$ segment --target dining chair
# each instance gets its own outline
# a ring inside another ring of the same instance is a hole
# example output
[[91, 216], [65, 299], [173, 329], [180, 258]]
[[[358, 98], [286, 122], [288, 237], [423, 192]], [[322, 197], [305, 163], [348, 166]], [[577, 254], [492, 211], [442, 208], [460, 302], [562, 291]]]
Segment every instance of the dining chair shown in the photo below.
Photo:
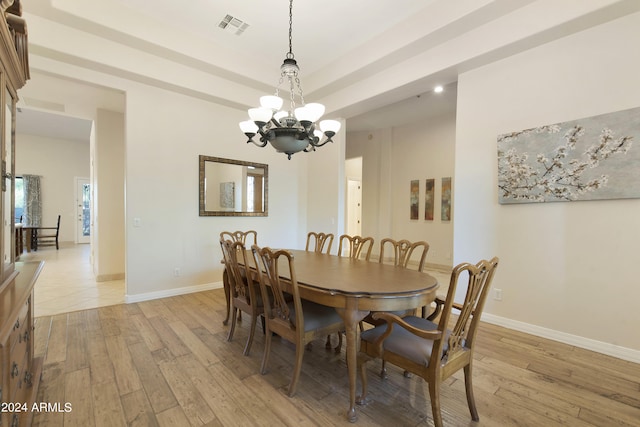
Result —
[[[234, 242], [238, 241], [243, 243], [248, 248], [252, 245], [257, 243], [257, 232], [254, 230], [249, 230], [247, 231], [222, 231], [220, 234], [220, 240], [230, 240]], [[231, 288], [229, 284], [228, 274], [225, 267], [223, 274], [223, 286], [225, 294], [226, 304], [226, 316], [223, 321], [223, 325], [227, 325], [229, 320], [231, 305]], [[238, 312], [238, 320], [241, 320], [241, 312]]]
[[[417, 256], [417, 264], [416, 269], [421, 272], [424, 270], [426, 257], [430, 245], [425, 241], [418, 241], [414, 242], [404, 239], [399, 241], [389, 238], [385, 238], [380, 241], [379, 258], [379, 263], [393, 263], [393, 265], [408, 269], [411, 262], [413, 264], [414, 252]], [[360, 324], [360, 329], [364, 330], [363, 323], [367, 323], [375, 326], [385, 324], [384, 320], [372, 317], [375, 312], [371, 312], [364, 318]], [[415, 310], [392, 311], [393, 314], [403, 317], [408, 315], [415, 314]], [[386, 364], [383, 359], [380, 375], [384, 379], [387, 375]], [[405, 376], [409, 376], [409, 372], [405, 372]]]
[[329, 254], [331, 250], [332, 244], [334, 239], [334, 235], [330, 233], [328, 234], [322, 232], [318, 233], [314, 232], [308, 232], [305, 250], [309, 252], [310, 248], [317, 253], [324, 253]]
[[34, 241], [32, 245], [35, 251], [40, 246], [55, 246], [57, 251], [59, 248], [59, 232], [61, 219], [61, 215], [58, 215], [56, 227], [39, 227], [34, 230], [33, 237]]
[[[366, 363], [373, 358], [380, 358], [421, 377], [428, 383], [429, 392], [434, 423], [436, 427], [442, 427], [440, 399], [440, 391], [443, 381], [462, 368], [464, 372], [466, 397], [471, 417], [475, 422], [479, 420], [472, 387], [472, 367], [475, 339], [481, 316], [498, 263], [499, 259], [495, 257], [490, 260], [482, 260], [475, 265], [468, 263], [462, 263], [453, 268], [446, 298], [443, 302], [438, 322], [416, 316], [401, 318], [395, 314], [382, 312], [375, 313], [374, 317], [382, 319], [387, 323], [362, 332], [358, 364], [363, 393], [358, 398], [358, 404], [368, 404], [367, 390]], [[458, 291], [465, 296], [463, 302], [459, 304], [453, 301], [459, 286], [467, 288]], [[457, 319], [452, 318], [453, 308], [459, 312]], [[454, 327], [448, 328], [450, 320]], [[462, 284], [466, 276], [466, 287]]]
[[250, 230], [246, 231], [223, 231], [219, 234], [221, 239], [230, 240], [234, 242], [239, 241], [243, 243], [246, 247], [250, 247], [250, 245], [257, 244], [257, 232], [254, 230]]
[[371, 237], [352, 236], [344, 234], [339, 237], [338, 256], [349, 257], [355, 259], [361, 259], [361, 255], [364, 254], [364, 259], [368, 261], [370, 259], [372, 248], [375, 240]]
[[220, 243], [229, 280], [231, 295], [231, 324], [228, 332], [227, 341], [231, 341], [235, 332], [236, 322], [236, 312], [243, 311], [251, 317], [251, 322], [248, 336], [243, 353], [246, 356], [248, 356], [253, 342], [258, 317], [264, 314], [264, 306], [258, 283], [253, 280], [251, 273], [247, 274], [247, 269], [239, 265], [238, 256], [242, 257], [242, 266], [247, 266], [247, 256], [244, 244], [240, 241], [220, 240]]
[[264, 351], [260, 374], [266, 374], [270, 355], [272, 335], [275, 334], [295, 345], [295, 358], [294, 367], [287, 394], [291, 397], [295, 394], [300, 374], [306, 344], [328, 334], [344, 330], [343, 321], [334, 308], [301, 299], [299, 291], [293, 254], [285, 250], [273, 250], [267, 247], [263, 248], [253, 245], [252, 251], [265, 307], [266, 330]]

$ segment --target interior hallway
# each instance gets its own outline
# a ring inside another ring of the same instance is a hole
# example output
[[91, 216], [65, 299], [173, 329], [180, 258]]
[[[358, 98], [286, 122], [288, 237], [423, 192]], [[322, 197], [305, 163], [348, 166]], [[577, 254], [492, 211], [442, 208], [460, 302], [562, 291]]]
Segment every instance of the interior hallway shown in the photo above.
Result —
[[34, 317], [40, 317], [124, 303], [125, 287], [124, 279], [112, 281], [96, 282], [90, 262], [90, 245], [61, 242], [59, 251], [52, 247], [42, 247], [38, 251], [24, 252], [18, 262], [45, 260], [45, 264], [40, 276], [37, 281], [34, 290]]

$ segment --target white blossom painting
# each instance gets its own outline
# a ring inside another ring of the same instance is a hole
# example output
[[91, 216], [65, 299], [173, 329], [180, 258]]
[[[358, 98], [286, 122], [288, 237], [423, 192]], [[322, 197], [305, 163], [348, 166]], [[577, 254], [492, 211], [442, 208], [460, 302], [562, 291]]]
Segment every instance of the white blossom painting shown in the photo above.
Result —
[[498, 140], [498, 195], [500, 204], [633, 198], [640, 198], [640, 148], [632, 146], [634, 142], [640, 140], [640, 107], [616, 112], [499, 135]]

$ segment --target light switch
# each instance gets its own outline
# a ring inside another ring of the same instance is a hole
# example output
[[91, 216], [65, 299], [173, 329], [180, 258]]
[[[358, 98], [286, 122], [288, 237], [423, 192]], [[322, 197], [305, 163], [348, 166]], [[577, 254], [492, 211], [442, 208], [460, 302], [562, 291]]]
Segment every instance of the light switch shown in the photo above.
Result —
[[133, 219], [133, 226], [136, 227], [140, 227], [141, 225], [141, 219], [136, 217], [136, 218]]

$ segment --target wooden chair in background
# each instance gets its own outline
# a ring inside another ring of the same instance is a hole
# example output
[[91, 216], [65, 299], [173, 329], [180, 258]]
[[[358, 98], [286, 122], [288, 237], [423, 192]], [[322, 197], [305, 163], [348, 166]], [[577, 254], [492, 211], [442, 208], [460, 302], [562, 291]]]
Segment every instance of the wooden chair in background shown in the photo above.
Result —
[[[453, 268], [446, 298], [441, 304], [439, 323], [434, 323], [435, 318], [427, 319], [415, 316], [400, 317], [390, 313], [378, 312], [373, 317], [385, 320], [386, 324], [362, 332], [358, 365], [362, 386], [362, 393], [357, 402], [364, 405], [368, 402], [367, 393], [366, 362], [374, 358], [381, 358], [407, 371], [422, 377], [428, 384], [434, 423], [436, 427], [442, 427], [442, 420], [440, 402], [440, 390], [442, 382], [461, 369], [464, 370], [466, 396], [471, 418], [475, 421], [479, 420], [472, 387], [472, 367], [475, 339], [481, 316], [498, 263], [498, 258], [494, 258], [489, 261], [483, 260], [476, 264], [462, 263]], [[466, 287], [464, 300], [461, 304], [454, 303], [457, 287], [466, 275]], [[457, 309], [459, 313], [457, 319], [452, 319], [452, 309]], [[453, 324], [452, 329], [448, 328], [450, 320]]]
[[245, 246], [241, 241], [221, 240], [220, 243], [229, 280], [231, 296], [231, 324], [228, 334], [227, 341], [231, 341], [233, 337], [236, 325], [236, 312], [243, 311], [251, 317], [251, 323], [249, 333], [243, 354], [246, 356], [249, 354], [254, 337], [258, 317], [264, 313], [264, 306], [258, 283], [254, 281], [251, 274], [247, 272], [246, 268], [240, 266], [238, 262], [238, 257], [242, 257], [242, 265], [247, 266], [247, 260]]
[[41, 246], [55, 246], [57, 251], [59, 248], [59, 232], [61, 219], [61, 215], [58, 215], [57, 221], [57, 225], [54, 227], [39, 227], [35, 229], [32, 235], [33, 242], [32, 243], [32, 247], [35, 251]]
[[[284, 249], [275, 251], [267, 247], [263, 248], [253, 245], [252, 252], [257, 270], [265, 308], [266, 331], [264, 352], [261, 369], [262, 374], [266, 373], [270, 355], [272, 335], [276, 334], [294, 344], [296, 353], [294, 367], [288, 393], [290, 397], [295, 394], [300, 374], [305, 347], [307, 343], [331, 333], [344, 330], [344, 323], [334, 308], [301, 299], [299, 292], [293, 255]], [[288, 277], [286, 285], [286, 291], [282, 276]], [[294, 297], [290, 301], [289, 294]]]
[[[370, 237], [352, 236], [344, 234], [339, 237], [338, 256], [349, 257], [355, 259], [363, 259], [369, 262], [374, 242], [374, 238]], [[338, 354], [341, 350], [342, 344], [342, 333], [338, 333], [338, 343], [334, 351]], [[325, 347], [327, 348], [331, 348], [331, 337], [327, 335]]]
[[305, 250], [307, 251], [311, 250], [318, 253], [324, 253], [329, 254], [331, 250], [332, 245], [334, 238], [334, 234], [327, 234], [323, 233], [309, 232], [307, 236], [307, 240]]
[[[230, 240], [234, 242], [241, 242], [247, 248], [254, 244], [257, 244], [257, 232], [253, 229], [248, 231], [222, 231], [220, 234], [220, 240]], [[226, 304], [226, 316], [223, 321], [223, 325], [227, 325], [229, 320], [231, 304], [231, 288], [229, 282], [228, 274], [225, 267], [223, 274], [223, 287], [225, 292]], [[238, 314], [238, 320], [241, 320], [241, 311]]]
[[368, 261], [370, 258], [374, 240], [372, 237], [351, 236], [346, 234], [339, 237], [338, 256], [343, 256], [355, 259], [364, 259]]
[[[390, 238], [384, 238], [380, 243], [379, 263], [393, 262], [393, 265], [408, 268], [414, 254], [418, 254], [416, 270], [422, 272], [424, 269], [426, 257], [430, 245], [425, 241], [410, 242], [409, 240], [401, 240], [397, 241]], [[362, 322], [376, 326], [386, 323], [381, 319], [372, 317], [376, 312], [372, 312], [364, 318]], [[415, 314], [415, 310], [411, 311], [395, 311], [391, 313], [403, 317], [411, 314]], [[383, 359], [380, 375], [384, 379], [387, 374], [385, 362]], [[387, 255], [391, 253], [390, 257], [385, 255], [385, 249]], [[361, 330], [364, 329], [361, 322]], [[408, 376], [407, 371], [404, 376]], [[422, 309], [423, 313], [426, 310]]]

